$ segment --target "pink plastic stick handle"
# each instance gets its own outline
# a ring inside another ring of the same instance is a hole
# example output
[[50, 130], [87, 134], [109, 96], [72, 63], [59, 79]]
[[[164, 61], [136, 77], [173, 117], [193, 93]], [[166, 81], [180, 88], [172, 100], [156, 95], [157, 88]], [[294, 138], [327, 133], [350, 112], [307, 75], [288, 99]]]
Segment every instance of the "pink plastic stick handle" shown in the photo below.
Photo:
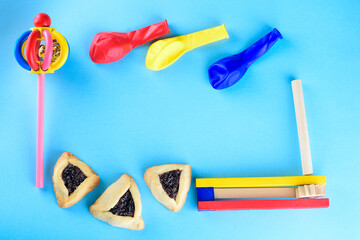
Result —
[[44, 154], [44, 100], [45, 78], [45, 74], [38, 74], [38, 87], [37, 118], [37, 148], [36, 155], [37, 153], [36, 160], [36, 187], [38, 188], [42, 188], [43, 186], [43, 182]]

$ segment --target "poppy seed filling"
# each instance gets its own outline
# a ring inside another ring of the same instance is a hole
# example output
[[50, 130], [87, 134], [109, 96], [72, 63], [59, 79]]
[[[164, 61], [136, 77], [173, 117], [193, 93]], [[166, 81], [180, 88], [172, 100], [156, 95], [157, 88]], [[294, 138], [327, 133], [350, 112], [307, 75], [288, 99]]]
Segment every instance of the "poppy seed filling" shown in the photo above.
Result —
[[62, 173], [62, 179], [64, 183], [64, 184], [68, 190], [68, 195], [69, 195], [75, 191], [76, 189], [87, 177], [78, 167], [73, 165], [69, 163], [65, 168]]
[[120, 216], [125, 216], [134, 217], [135, 207], [134, 201], [131, 193], [128, 189], [127, 192], [122, 196], [114, 207], [109, 210], [112, 214]]
[[160, 182], [164, 190], [168, 195], [171, 198], [175, 199], [177, 195], [179, 188], [179, 184], [181, 171], [179, 170], [175, 170], [167, 172], [166, 172], [160, 175], [159, 174]]

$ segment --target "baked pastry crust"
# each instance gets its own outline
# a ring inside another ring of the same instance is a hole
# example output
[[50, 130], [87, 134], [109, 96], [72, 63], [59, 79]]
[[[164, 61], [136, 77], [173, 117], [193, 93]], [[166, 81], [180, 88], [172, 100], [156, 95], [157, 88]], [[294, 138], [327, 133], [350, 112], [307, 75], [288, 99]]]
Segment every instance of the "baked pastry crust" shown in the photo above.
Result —
[[[54, 168], [53, 178], [53, 184], [55, 193], [57, 200], [58, 205], [63, 208], [67, 208], [73, 205], [83, 198], [85, 195], [94, 190], [95, 187], [99, 185], [100, 181], [100, 177], [85, 163], [79, 160], [76, 156], [69, 152], [64, 152], [58, 160]], [[63, 170], [69, 165], [67, 164], [71, 164], [77, 167], [83, 172], [86, 178], [69, 196], [69, 192], [63, 181], [62, 176]]]
[[[191, 182], [191, 166], [183, 164], [169, 164], [165, 165], [155, 166], [148, 169], [145, 173], [144, 178], [146, 183], [152, 192], [153, 196], [161, 203], [170, 210], [174, 212], [178, 212], [182, 207], [185, 203], [190, 186]], [[160, 179], [159, 175], [174, 170], [180, 170], [181, 172], [179, 182], [179, 188], [175, 199], [171, 198], [166, 192], [163, 188]]]
[[[140, 193], [137, 186], [135, 181], [130, 175], [124, 174], [114, 183], [108, 187], [100, 197], [96, 201], [90, 208], [91, 214], [95, 217], [110, 224], [110, 225], [122, 228], [126, 228], [134, 230], [142, 230], [144, 227], [144, 222], [141, 215], [142, 209], [141, 198]], [[133, 217], [127, 216], [119, 216], [112, 213], [109, 211], [118, 203], [119, 199], [129, 190], [132, 196], [134, 202], [135, 208], [134, 215]]]

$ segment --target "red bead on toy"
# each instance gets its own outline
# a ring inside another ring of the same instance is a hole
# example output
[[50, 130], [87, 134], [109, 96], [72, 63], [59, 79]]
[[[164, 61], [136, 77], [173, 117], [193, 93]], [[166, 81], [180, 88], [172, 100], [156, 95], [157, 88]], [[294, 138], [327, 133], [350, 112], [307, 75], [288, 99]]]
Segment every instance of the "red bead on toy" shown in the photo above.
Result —
[[51, 23], [51, 19], [50, 19], [49, 15], [48, 15], [45, 13], [40, 13], [36, 15], [34, 19], [34, 23], [35, 27], [50, 27]]

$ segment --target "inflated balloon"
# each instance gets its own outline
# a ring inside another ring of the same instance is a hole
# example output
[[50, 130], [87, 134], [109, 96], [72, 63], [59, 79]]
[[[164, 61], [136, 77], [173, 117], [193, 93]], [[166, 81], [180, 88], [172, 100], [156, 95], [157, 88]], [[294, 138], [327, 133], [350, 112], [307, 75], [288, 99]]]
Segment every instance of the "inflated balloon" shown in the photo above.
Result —
[[[41, 188], [43, 187], [44, 150], [44, 107], [45, 73], [52, 73], [63, 65], [67, 59], [69, 54], [69, 47], [65, 38], [53, 28], [50, 27], [51, 23], [50, 17], [44, 13], [40, 13], [35, 16], [34, 21], [35, 26], [21, 35], [16, 42], [15, 47], [14, 54], [18, 64], [26, 70], [37, 74], [38, 78], [38, 97], [37, 132], [36, 168], [36, 187]], [[44, 45], [40, 44], [44, 41]]]
[[147, 42], [151, 41], [164, 35], [170, 32], [166, 19], [164, 21], [154, 24], [148, 26], [137, 30], [125, 33], [115, 32], [103, 32], [96, 34], [91, 44], [89, 53], [91, 58], [93, 62], [98, 63], [108, 63], [117, 61], [124, 57], [125, 55], [133, 49]]
[[230, 87], [239, 81], [243, 76], [249, 67], [253, 63], [267, 52], [275, 43], [279, 39], [283, 38], [280, 32], [275, 28], [272, 31], [258, 41], [242, 52], [238, 54], [226, 57], [216, 62], [210, 66], [208, 70], [210, 82], [213, 88], [219, 90]]
[[171, 65], [185, 53], [191, 50], [206, 44], [221, 40], [229, 37], [226, 30], [225, 25], [220, 26], [216, 27], [193, 33], [186, 35], [179, 36], [171, 38], [159, 40], [152, 44], [149, 49], [146, 58], [146, 67], [150, 69], [155, 71], [163, 69]]

